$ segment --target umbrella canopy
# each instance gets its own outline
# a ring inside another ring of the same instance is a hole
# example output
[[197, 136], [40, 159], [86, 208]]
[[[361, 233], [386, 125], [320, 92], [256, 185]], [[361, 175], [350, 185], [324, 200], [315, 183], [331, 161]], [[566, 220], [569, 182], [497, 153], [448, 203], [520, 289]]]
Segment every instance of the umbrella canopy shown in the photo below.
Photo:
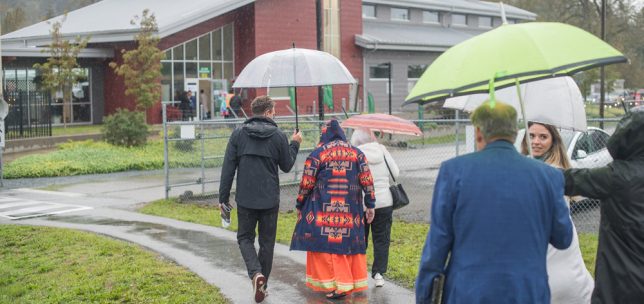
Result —
[[354, 78], [342, 62], [332, 55], [328, 53], [316, 50], [297, 48], [290, 48], [284, 50], [276, 51], [264, 54], [254, 59], [244, 68], [236, 79], [233, 88], [252, 88], [285, 87], [317, 86], [339, 84], [351, 84], [356, 82]]
[[499, 73], [503, 75], [495, 79], [494, 87], [501, 88], [514, 85], [515, 79], [522, 83], [547, 78], [570, 75], [582, 70], [608, 64], [625, 62], [626, 58], [618, 51], [595, 36], [576, 27], [561, 23], [532, 22], [526, 23], [500, 26], [495, 29], [469, 39], [450, 48], [435, 60], [423, 74], [406, 99], [405, 104], [414, 103], [424, 103], [453, 96], [488, 92], [488, 81]]
[[[559, 127], [585, 132], [587, 128], [585, 111], [581, 92], [572, 77], [557, 77], [521, 84], [520, 90], [525, 107], [527, 120], [553, 125]], [[473, 94], [449, 98], [445, 102], [444, 107], [472, 112], [485, 101], [489, 99], [489, 94]], [[496, 91], [496, 99], [512, 105], [520, 116], [521, 111], [519, 98], [515, 87], [510, 87]]]
[[408, 120], [391, 115], [377, 113], [375, 114], [362, 114], [353, 116], [343, 121], [341, 125], [344, 128], [356, 128], [354, 129], [363, 128], [372, 131], [378, 131], [384, 133], [393, 134], [412, 135], [419, 136], [423, 134], [419, 127], [412, 122]]

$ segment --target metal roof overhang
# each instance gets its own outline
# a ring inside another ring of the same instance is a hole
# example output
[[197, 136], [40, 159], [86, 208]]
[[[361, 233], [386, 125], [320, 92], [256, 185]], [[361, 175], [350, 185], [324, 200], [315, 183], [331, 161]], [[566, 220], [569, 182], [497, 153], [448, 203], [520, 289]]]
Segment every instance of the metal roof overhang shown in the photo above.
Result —
[[[46, 58], [51, 56], [47, 49], [48, 48], [34, 47], [19, 48], [11, 47], [6, 47], [2, 46], [2, 57], [39, 57]], [[114, 51], [111, 49], [105, 49], [87, 48], [80, 51], [78, 58], [114, 58]]]
[[391, 42], [380, 41], [373, 39], [368, 38], [361, 35], [355, 35], [355, 44], [365, 49], [374, 51], [379, 50], [409, 51], [441, 52], [444, 52], [452, 46], [446, 46], [426, 44], [409, 43]]

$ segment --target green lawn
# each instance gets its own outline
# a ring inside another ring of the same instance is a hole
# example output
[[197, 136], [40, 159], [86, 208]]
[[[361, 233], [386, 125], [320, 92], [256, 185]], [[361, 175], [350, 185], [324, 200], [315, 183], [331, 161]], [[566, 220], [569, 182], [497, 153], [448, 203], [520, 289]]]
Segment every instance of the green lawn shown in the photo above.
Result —
[[[428, 224], [411, 223], [395, 220], [392, 229], [389, 265], [387, 277], [408, 288], [413, 288], [418, 268], [422, 248], [429, 228]], [[190, 204], [180, 204], [173, 200], [162, 200], [149, 203], [139, 209], [139, 212], [213, 226], [220, 227], [219, 210], [212, 207]], [[594, 274], [594, 264], [597, 247], [597, 236], [593, 234], [580, 234], [580, 243], [584, 260], [588, 269]], [[289, 213], [281, 213], [278, 222], [277, 242], [285, 244], [290, 244], [292, 233], [295, 226], [296, 214], [290, 211]], [[235, 209], [232, 211], [230, 230], [235, 231], [237, 226]], [[367, 252], [370, 265], [373, 258], [371, 246]]]
[[[114, 146], [102, 141], [96, 141], [92, 140], [69, 142], [58, 145], [57, 149], [48, 153], [26, 155], [18, 158], [4, 165], [4, 178], [10, 179], [25, 178], [68, 176], [119, 172], [133, 170], [149, 170], [162, 169], [164, 164], [164, 148], [162, 139], [149, 139], [146, 145], [139, 147], [124, 147]], [[169, 141], [169, 168], [201, 168], [201, 140], [184, 141]], [[223, 157], [231, 130], [227, 127], [217, 129], [207, 129], [203, 131], [205, 157]], [[307, 129], [300, 150], [310, 149], [314, 146], [318, 139], [317, 129]], [[221, 165], [223, 158], [212, 158], [205, 161], [205, 168], [217, 167]], [[169, 138], [179, 138], [179, 127], [169, 129]]]
[[217, 288], [208, 284], [193, 273], [153, 253], [146, 251], [135, 245], [90, 233], [58, 228], [0, 225], [0, 287], [0, 303], [229, 303], [219, 292]]
[[[428, 136], [423, 138], [419, 138], [413, 139], [408, 141], [408, 144], [413, 145], [421, 145], [444, 144], [455, 144], [456, 138], [456, 134], [449, 134], [451, 135], [435, 136]], [[465, 135], [461, 132], [459, 135], [459, 141], [463, 144], [465, 140]]]
[[[609, 105], [605, 105], [604, 112], [604, 118], [613, 118], [620, 117], [624, 116], [624, 110], [620, 103], [620, 106]], [[589, 118], [599, 118], [599, 104], [586, 103], [585, 106], [586, 116]]]

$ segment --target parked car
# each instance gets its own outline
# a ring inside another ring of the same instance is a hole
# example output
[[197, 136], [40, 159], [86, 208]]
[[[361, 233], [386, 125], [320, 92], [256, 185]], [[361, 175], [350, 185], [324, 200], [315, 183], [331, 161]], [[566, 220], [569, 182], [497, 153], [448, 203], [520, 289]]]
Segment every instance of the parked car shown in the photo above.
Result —
[[575, 168], [591, 168], [602, 167], [613, 161], [606, 147], [610, 135], [602, 129], [594, 127], [588, 127], [587, 132], [576, 132], [568, 130], [559, 130], [566, 148], [567, 156], [571, 162], [571, 166]]

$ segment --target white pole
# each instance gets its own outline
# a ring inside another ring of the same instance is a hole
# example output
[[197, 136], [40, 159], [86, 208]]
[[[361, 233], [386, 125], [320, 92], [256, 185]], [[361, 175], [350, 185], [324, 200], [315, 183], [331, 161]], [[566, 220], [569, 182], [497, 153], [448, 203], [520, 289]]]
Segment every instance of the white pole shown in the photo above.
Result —
[[[3, 187], [3, 161], [2, 156], [5, 144], [5, 138], [4, 118], [8, 115], [9, 106], [3, 97], [3, 79], [2, 58], [2, 53], [1, 38], [0, 41], [0, 187]], [[1, 33], [1, 21], [2, 21], [0, 16], [0, 35]]]
[[515, 78], [515, 85], [517, 89], [517, 93], [519, 100], [520, 105], [524, 124], [525, 131], [524, 134], [524, 138], [525, 138], [528, 151], [528, 157], [532, 158], [533, 156], [531, 145], [531, 140], [529, 135], [528, 124], [528, 123], [525, 111], [525, 107], [521, 94], [520, 85], [518, 79], [519, 78]]
[[504, 6], [503, 2], [500, 2], [501, 15], [502, 23], [503, 25], [508, 24], [506, 17], [505, 9]]

